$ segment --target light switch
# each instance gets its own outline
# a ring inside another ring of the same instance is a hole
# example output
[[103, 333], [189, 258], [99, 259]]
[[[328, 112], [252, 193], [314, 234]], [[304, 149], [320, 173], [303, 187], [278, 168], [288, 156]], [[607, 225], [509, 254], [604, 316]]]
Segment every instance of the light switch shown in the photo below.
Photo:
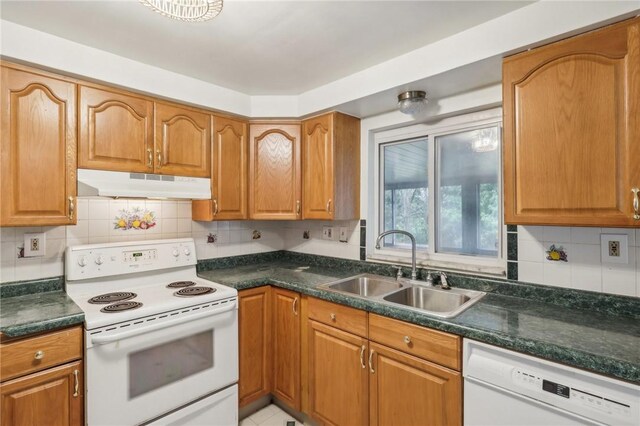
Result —
[[348, 242], [348, 228], [346, 227], [339, 227], [339, 241], [342, 242]]
[[45, 246], [46, 242], [45, 237], [45, 233], [24, 233], [24, 257], [41, 257], [45, 255]]
[[601, 234], [601, 254], [603, 263], [609, 263], [628, 264], [628, 235], [624, 234]]

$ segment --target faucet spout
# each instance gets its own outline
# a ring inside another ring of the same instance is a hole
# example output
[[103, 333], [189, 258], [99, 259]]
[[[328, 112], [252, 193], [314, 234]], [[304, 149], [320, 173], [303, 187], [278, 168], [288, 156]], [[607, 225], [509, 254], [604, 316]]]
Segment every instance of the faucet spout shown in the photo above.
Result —
[[410, 238], [412, 247], [412, 263], [411, 280], [417, 280], [416, 259], [416, 241], [414, 235], [406, 231], [400, 230], [390, 230], [381, 233], [376, 240], [375, 248], [380, 250], [380, 241], [386, 236], [390, 234], [399, 234], [404, 235]]

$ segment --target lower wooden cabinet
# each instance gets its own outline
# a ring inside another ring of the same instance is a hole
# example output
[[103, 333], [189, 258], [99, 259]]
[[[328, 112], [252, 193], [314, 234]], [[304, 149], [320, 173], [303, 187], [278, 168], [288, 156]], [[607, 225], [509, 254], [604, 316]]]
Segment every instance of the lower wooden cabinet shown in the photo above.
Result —
[[365, 358], [368, 345], [367, 339], [312, 320], [308, 324], [308, 384], [309, 388], [308, 405], [308, 414], [314, 418], [326, 424], [333, 425], [368, 425], [369, 409], [369, 372], [366, 366]]
[[1, 424], [5, 426], [60, 425], [83, 425], [83, 399], [84, 391], [82, 382], [83, 362], [77, 361], [46, 370], [0, 384], [1, 410]]
[[280, 400], [296, 410], [300, 410], [300, 329], [301, 325], [300, 316], [300, 297], [298, 293], [273, 287], [272, 292], [273, 322], [272, 326], [273, 334], [272, 344], [273, 352], [273, 394]]
[[391, 426], [460, 425], [462, 414], [461, 374], [460, 373], [424, 360], [375, 343], [370, 342], [370, 359], [371, 359], [369, 380], [370, 404], [370, 426]]
[[239, 403], [243, 406], [260, 398], [267, 395], [271, 392], [271, 320], [270, 287], [264, 286], [239, 292]]

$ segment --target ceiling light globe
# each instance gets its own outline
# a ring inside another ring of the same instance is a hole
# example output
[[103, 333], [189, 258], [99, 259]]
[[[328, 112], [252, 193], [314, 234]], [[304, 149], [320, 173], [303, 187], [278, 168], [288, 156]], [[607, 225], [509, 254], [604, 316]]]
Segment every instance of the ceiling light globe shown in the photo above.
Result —
[[223, 4], [223, 0], [139, 0], [142, 4], [163, 15], [173, 19], [189, 22], [194, 22], [205, 21], [215, 18], [222, 10]]
[[417, 115], [425, 111], [428, 101], [426, 97], [426, 93], [423, 91], [407, 91], [398, 95], [398, 107], [401, 112], [410, 115]]

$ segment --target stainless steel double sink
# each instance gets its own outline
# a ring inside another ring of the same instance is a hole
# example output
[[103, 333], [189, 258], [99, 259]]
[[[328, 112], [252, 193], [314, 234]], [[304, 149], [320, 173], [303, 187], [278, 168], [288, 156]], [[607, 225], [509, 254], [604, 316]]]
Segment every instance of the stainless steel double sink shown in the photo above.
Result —
[[317, 286], [326, 290], [350, 295], [374, 301], [392, 306], [400, 306], [415, 311], [443, 318], [450, 318], [459, 314], [481, 299], [486, 293], [478, 291], [455, 288], [444, 290], [437, 287], [427, 287], [426, 283], [402, 279], [396, 280], [392, 278], [370, 274], [362, 274]]

